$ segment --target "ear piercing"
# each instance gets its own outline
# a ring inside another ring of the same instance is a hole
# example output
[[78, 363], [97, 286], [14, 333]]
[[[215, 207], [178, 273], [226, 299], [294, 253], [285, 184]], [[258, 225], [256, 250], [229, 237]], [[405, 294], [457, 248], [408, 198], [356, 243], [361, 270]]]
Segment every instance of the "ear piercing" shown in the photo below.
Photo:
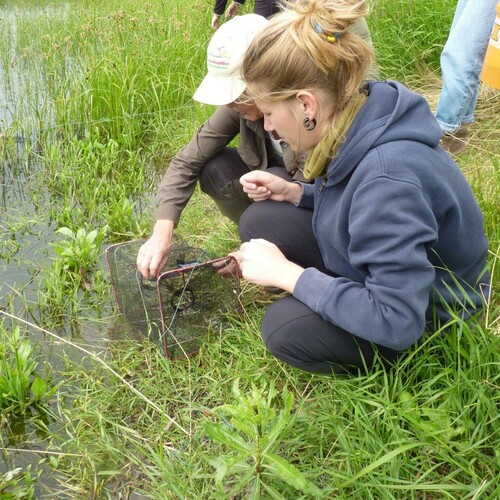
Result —
[[303, 122], [303, 127], [304, 125], [305, 130], [310, 131], [314, 130], [316, 127], [317, 123], [316, 119], [312, 118], [311, 120], [309, 117], [306, 117]]

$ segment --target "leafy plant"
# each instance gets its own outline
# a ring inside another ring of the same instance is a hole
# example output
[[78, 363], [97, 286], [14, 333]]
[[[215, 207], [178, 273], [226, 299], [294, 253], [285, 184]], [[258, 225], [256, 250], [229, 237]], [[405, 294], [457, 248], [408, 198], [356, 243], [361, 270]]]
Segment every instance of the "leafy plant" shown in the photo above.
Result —
[[56, 253], [62, 265], [62, 269], [76, 273], [87, 273], [95, 267], [101, 253], [101, 247], [104, 236], [107, 230], [107, 226], [98, 231], [94, 229], [88, 232], [82, 227], [75, 232], [67, 227], [62, 227], [57, 230], [57, 233], [61, 234], [69, 238], [53, 244]]
[[226, 446], [230, 451], [225, 455], [210, 459], [210, 463], [216, 468], [216, 482], [221, 486], [224, 478], [231, 475], [232, 490], [228, 497], [243, 491], [249, 491], [248, 498], [255, 499], [260, 498], [262, 494], [267, 494], [274, 498], [283, 498], [283, 489], [277, 485], [285, 483], [294, 490], [313, 495], [320, 495], [321, 491], [306, 479], [297, 467], [278, 454], [278, 449], [286, 433], [293, 425], [294, 417], [291, 413], [294, 400], [293, 395], [284, 387], [281, 393], [283, 408], [277, 411], [273, 405], [277, 395], [274, 385], [260, 389], [253, 387], [250, 395], [244, 397], [238, 388], [239, 378], [233, 383], [233, 393], [237, 401], [236, 405], [224, 405], [216, 409], [216, 413], [230, 420], [223, 423], [207, 422], [204, 430], [212, 440]]
[[67, 238], [52, 244], [56, 253], [51, 267], [43, 270], [39, 277], [40, 286], [38, 292], [40, 309], [50, 318], [51, 324], [61, 325], [61, 320], [69, 315], [73, 317], [78, 316], [87, 307], [97, 303], [102, 303], [109, 290], [109, 285], [106, 280], [105, 275], [99, 267], [103, 240], [108, 228], [106, 225], [100, 231], [92, 230], [88, 232], [83, 228], [74, 231], [65, 226], [56, 231]]
[[[29, 340], [22, 338], [19, 328], [17, 326], [12, 332], [9, 339], [0, 345], [0, 409], [7, 409], [24, 411], [29, 406], [41, 403], [42, 401], [50, 392], [44, 379], [40, 378], [37, 374], [38, 363], [34, 355], [32, 346]], [[3, 337], [7, 337], [7, 333], [2, 325], [0, 330]]]
[[34, 484], [40, 474], [36, 477], [33, 476], [31, 472], [31, 467], [29, 464], [25, 471], [20, 467], [19, 467], [0, 475], [0, 498], [6, 500], [29, 499], [34, 498]]

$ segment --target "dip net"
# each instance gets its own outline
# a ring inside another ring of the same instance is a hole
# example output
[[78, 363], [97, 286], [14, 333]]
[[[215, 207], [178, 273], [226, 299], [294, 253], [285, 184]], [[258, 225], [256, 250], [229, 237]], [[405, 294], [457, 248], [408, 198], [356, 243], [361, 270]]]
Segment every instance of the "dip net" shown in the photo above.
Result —
[[211, 329], [223, 327], [227, 313], [241, 313], [239, 276], [231, 272], [223, 276], [219, 275], [217, 271], [231, 263], [233, 257], [213, 258], [203, 250], [178, 243], [174, 243], [170, 252], [168, 262], [157, 279], [144, 279], [137, 270], [136, 263], [137, 254], [144, 240], [136, 240], [109, 246], [106, 251], [106, 258], [117, 303], [120, 311], [124, 317], [141, 335], [146, 336], [161, 346], [166, 356], [173, 359], [190, 355], [196, 353], [205, 335]]

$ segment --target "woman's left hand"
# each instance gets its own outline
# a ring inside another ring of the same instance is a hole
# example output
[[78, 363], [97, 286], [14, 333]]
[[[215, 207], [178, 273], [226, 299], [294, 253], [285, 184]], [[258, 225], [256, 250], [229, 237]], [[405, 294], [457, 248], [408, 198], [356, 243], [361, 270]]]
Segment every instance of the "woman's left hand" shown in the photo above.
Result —
[[275, 244], [269, 242], [263, 239], [254, 239], [242, 244], [239, 251], [235, 252], [243, 278], [253, 283], [263, 286], [272, 286], [277, 287], [292, 293], [298, 279], [303, 271], [301, 267], [287, 259]]

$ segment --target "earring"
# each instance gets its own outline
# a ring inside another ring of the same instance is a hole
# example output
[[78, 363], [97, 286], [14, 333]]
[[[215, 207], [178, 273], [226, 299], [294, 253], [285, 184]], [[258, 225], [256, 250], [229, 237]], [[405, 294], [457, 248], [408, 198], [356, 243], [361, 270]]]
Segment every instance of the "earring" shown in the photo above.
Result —
[[308, 131], [311, 131], [315, 129], [317, 124], [316, 118], [315, 120], [314, 118], [310, 119], [309, 117], [306, 117], [303, 122], [303, 124], [304, 128]]

